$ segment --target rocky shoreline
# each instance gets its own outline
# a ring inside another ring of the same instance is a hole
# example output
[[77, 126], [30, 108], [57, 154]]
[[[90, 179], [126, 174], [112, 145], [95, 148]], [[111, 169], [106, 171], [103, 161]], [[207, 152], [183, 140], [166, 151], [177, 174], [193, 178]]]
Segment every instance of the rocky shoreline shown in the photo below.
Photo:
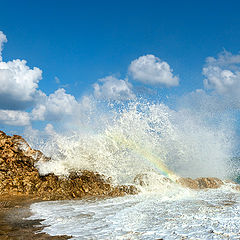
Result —
[[[28, 196], [32, 198], [37, 198], [43, 200], [52, 200], [79, 199], [90, 196], [101, 197], [113, 197], [122, 196], [126, 194], [135, 194], [139, 192], [135, 186], [112, 186], [110, 179], [106, 179], [106, 177], [94, 172], [84, 170], [80, 172], [72, 172], [68, 177], [58, 176], [52, 173], [43, 176], [39, 174], [38, 169], [34, 166], [40, 161], [49, 161], [50, 159], [46, 157], [38, 150], [33, 150], [22, 137], [17, 135], [9, 136], [0, 130], [0, 195]], [[187, 178], [179, 178], [176, 182], [182, 186], [194, 189], [217, 188], [224, 184], [224, 182], [217, 178], [199, 178], [195, 179]], [[141, 186], [141, 175], [138, 180]], [[240, 188], [237, 184], [235, 188]], [[167, 182], [170, 179], [166, 179]]]
[[[46, 234], [41, 233], [35, 234], [35, 232], [41, 230], [40, 221], [21, 220], [25, 217], [29, 216], [30, 212], [28, 206], [35, 201], [52, 200], [81, 199], [87, 197], [114, 197], [123, 196], [127, 194], [138, 194], [138, 189], [134, 186], [112, 186], [110, 179], [97, 173], [85, 170], [80, 172], [73, 172], [67, 177], [54, 175], [53, 173], [44, 176], [40, 175], [38, 170], [35, 166], [38, 161], [49, 161], [50, 159], [44, 156], [40, 151], [32, 149], [22, 137], [17, 135], [9, 136], [0, 130], [0, 239], [62, 239], [68, 239], [70, 236], [64, 236], [52, 237]], [[185, 187], [193, 189], [197, 189], [219, 188], [225, 183], [221, 180], [216, 178], [200, 178], [196, 179], [186, 178], [180, 178], [175, 182]], [[240, 190], [239, 185], [233, 183], [235, 189]], [[138, 181], [141, 186], [141, 175]]]
[[40, 175], [35, 165], [38, 161], [49, 161], [49, 159], [43, 155], [40, 151], [32, 149], [28, 144], [21, 136], [15, 135], [11, 137], [0, 131], [0, 196], [4, 194], [36, 197], [43, 200], [53, 200], [76, 199], [92, 196], [109, 196], [111, 197], [122, 196], [126, 194], [133, 194], [137, 193], [137, 189], [133, 186], [112, 186], [110, 180], [101, 175], [100, 174], [85, 170], [78, 173], [74, 172], [67, 177], [61, 177], [57, 176], [52, 173], [44, 176]]
[[0, 131], [0, 239], [8, 240], [22, 239], [26, 240], [35, 239], [69, 239], [69, 236], [59, 236], [53, 237], [43, 233], [39, 233], [42, 228], [39, 220], [34, 221], [30, 220], [22, 220], [30, 215], [29, 207], [31, 203], [46, 200], [55, 200], [78, 199], [89, 197], [111, 197], [122, 196], [126, 194], [135, 194], [137, 190], [132, 186], [112, 186], [109, 180], [99, 174], [88, 171], [83, 171], [79, 173], [72, 173], [67, 177], [60, 177], [53, 174], [49, 174], [44, 176], [40, 175], [35, 165], [39, 161], [49, 161], [50, 159], [44, 156], [40, 151], [32, 149], [22, 137], [17, 135], [11, 136], [6, 135], [4, 132]]

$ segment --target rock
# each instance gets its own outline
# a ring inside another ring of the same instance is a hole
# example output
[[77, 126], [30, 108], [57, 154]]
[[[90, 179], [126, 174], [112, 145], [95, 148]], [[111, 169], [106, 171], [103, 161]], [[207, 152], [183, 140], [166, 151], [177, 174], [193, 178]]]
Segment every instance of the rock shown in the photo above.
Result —
[[204, 189], [213, 188], [217, 188], [221, 187], [224, 183], [223, 181], [217, 178], [213, 178], [208, 177], [204, 178], [199, 178], [195, 179], [187, 178], [180, 178], [176, 181], [180, 184], [185, 187], [186, 187], [193, 189]]
[[[35, 165], [39, 161], [46, 161], [50, 160], [42, 154], [40, 151], [32, 149], [28, 144], [21, 136], [15, 135], [11, 137], [0, 131], [0, 194], [20, 195], [36, 197], [45, 200], [73, 199], [82, 198], [88, 196], [112, 196], [110, 197], [122, 196], [126, 194], [135, 194], [139, 192], [135, 186], [113, 186], [111, 183], [111, 179], [97, 173], [85, 170], [80, 172], [71, 172], [68, 177], [61, 177], [57, 176], [52, 173], [44, 176], [40, 175]], [[178, 178], [177, 183], [185, 187], [193, 189], [198, 189], [217, 188], [224, 184], [220, 179], [214, 178], [199, 178], [195, 179], [187, 178]], [[135, 177], [134, 183], [145, 187], [149, 183], [148, 175], [144, 174], [140, 174]], [[163, 177], [161, 182], [168, 183], [173, 183], [169, 178]], [[232, 185], [236, 190], [240, 190], [239, 184]]]
[[74, 199], [89, 196], [122, 196], [126, 194], [137, 194], [137, 189], [133, 186], [112, 186], [109, 180], [100, 174], [89, 171], [75, 172], [70, 173], [69, 177], [59, 177], [51, 173], [42, 177], [35, 166], [38, 161], [47, 161], [50, 159], [43, 155], [40, 151], [32, 149], [28, 144], [21, 136], [15, 135], [11, 137], [0, 131], [0, 194], [26, 195], [30, 195], [33, 197], [37, 197], [43, 200]]
[[209, 188], [217, 188], [221, 187], [224, 183], [223, 181], [217, 178], [197, 178], [196, 180], [198, 183], [200, 189]]
[[193, 189], [197, 189], [199, 188], [198, 184], [199, 183], [194, 180], [190, 178], [180, 178], [177, 180], [177, 184], [178, 183], [183, 186], [189, 188]]

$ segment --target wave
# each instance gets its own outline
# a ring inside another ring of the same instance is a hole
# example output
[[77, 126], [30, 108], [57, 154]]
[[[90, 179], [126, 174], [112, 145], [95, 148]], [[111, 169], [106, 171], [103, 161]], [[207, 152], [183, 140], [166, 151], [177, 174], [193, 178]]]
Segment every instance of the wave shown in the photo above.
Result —
[[172, 109], [163, 103], [156, 103], [142, 100], [119, 104], [118, 102], [105, 103], [94, 102], [93, 107], [89, 109], [65, 124], [58, 133], [54, 131], [42, 142], [37, 147], [46, 155], [51, 157], [51, 161], [38, 163], [39, 173], [46, 174], [51, 172], [58, 175], [68, 175], [73, 171], [87, 170], [99, 173], [111, 178], [114, 184], [136, 184], [135, 178], [139, 175], [148, 175], [148, 185], [156, 186], [156, 179], [166, 176], [174, 181], [178, 176], [185, 177], [217, 177], [222, 179], [231, 178], [234, 170], [230, 159], [234, 151], [235, 141], [232, 121], [229, 121], [229, 117], [212, 112], [210, 114], [205, 110], [196, 111], [189, 108]]

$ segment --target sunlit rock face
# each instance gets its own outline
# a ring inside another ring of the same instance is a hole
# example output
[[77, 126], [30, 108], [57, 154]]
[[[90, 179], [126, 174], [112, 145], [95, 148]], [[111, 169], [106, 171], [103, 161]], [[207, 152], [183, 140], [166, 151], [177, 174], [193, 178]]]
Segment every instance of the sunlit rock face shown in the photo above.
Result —
[[46, 200], [68, 199], [81, 198], [87, 196], [122, 196], [126, 194], [133, 194], [137, 192], [136, 188], [132, 186], [119, 186], [115, 187], [111, 185], [110, 180], [107, 180], [99, 174], [88, 171], [84, 171], [77, 173], [73, 173], [67, 177], [60, 177], [53, 174], [49, 174], [44, 176], [41, 176], [34, 164], [40, 160], [43, 161], [47, 161], [50, 159], [43, 155], [40, 151], [32, 149], [22, 137], [15, 135], [11, 137], [0, 131], [0, 194], [29, 195]]

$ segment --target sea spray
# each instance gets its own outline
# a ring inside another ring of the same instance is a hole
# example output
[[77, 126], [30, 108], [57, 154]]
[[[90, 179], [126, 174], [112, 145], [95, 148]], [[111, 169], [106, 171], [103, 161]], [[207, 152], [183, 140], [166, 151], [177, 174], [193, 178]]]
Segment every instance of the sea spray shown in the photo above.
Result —
[[229, 119], [219, 117], [219, 114], [211, 113], [211, 117], [206, 118], [206, 115], [201, 112], [192, 111], [191, 108], [181, 108], [177, 110], [171, 109], [166, 105], [162, 103], [154, 103], [143, 100], [133, 101], [123, 104], [114, 103], [106, 104], [94, 102], [91, 106], [91, 111], [85, 110], [84, 114], [81, 112], [81, 120], [76, 119], [72, 125], [68, 122], [65, 129], [57, 133], [52, 131], [47, 140], [38, 147], [47, 155], [51, 156], [52, 160], [48, 162], [40, 162], [38, 168], [43, 175], [52, 172], [58, 175], [67, 175], [73, 171], [89, 170], [97, 172], [111, 178], [114, 184], [136, 184], [135, 177], [143, 174], [149, 174], [148, 183], [151, 178], [154, 186], [156, 177], [152, 177], [154, 173], [172, 178], [175, 176], [194, 177], [209, 177], [229, 178], [231, 174], [231, 166], [230, 157], [233, 151], [234, 141], [232, 134], [232, 125], [224, 123]]

